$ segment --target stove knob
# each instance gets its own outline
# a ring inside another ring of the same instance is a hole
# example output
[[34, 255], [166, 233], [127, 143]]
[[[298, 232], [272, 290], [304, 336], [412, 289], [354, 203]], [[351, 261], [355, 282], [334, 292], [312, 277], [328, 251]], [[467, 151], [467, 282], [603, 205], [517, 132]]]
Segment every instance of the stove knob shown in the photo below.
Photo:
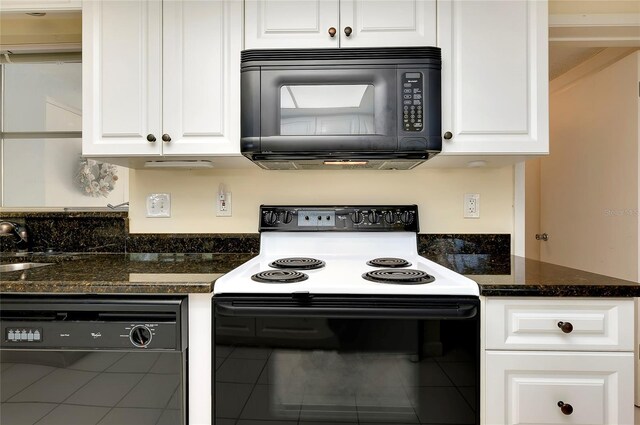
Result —
[[388, 211], [384, 213], [384, 219], [387, 224], [394, 224], [395, 222], [395, 213], [392, 211]]
[[411, 224], [414, 220], [414, 215], [412, 212], [408, 211], [403, 211], [400, 216], [400, 220], [403, 224], [407, 225]]
[[380, 215], [377, 211], [370, 211], [368, 215], [368, 219], [370, 223], [375, 224], [379, 223]]
[[264, 213], [264, 219], [265, 223], [269, 225], [273, 225], [276, 224], [278, 218], [278, 214], [276, 212], [272, 211], [268, 211]]
[[148, 346], [152, 338], [152, 334], [150, 329], [146, 326], [142, 325], [137, 325], [132, 328], [129, 336], [131, 343], [135, 346], [140, 348], [144, 348]]
[[360, 224], [364, 221], [364, 217], [362, 213], [360, 211], [356, 211], [351, 214], [351, 219], [354, 224]]
[[283, 221], [285, 224], [289, 224], [292, 220], [293, 217], [290, 211], [285, 211], [283, 215]]

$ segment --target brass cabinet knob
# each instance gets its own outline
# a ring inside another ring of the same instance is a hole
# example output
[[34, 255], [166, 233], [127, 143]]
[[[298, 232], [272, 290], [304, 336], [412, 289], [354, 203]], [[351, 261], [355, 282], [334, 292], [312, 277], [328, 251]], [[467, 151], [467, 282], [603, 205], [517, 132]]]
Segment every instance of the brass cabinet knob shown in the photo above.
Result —
[[347, 37], [349, 37], [352, 33], [353, 31], [351, 27], [348, 26], [344, 28], [344, 32]]
[[171, 137], [167, 134], [163, 134], [162, 139], [165, 142], [169, 142], [171, 141]]
[[331, 38], [335, 37], [335, 36], [337, 32], [336, 28], [332, 27], [330, 27], [328, 31], [329, 34]]
[[448, 131], [444, 133], [444, 139], [448, 140], [452, 139], [453, 135], [451, 132]]
[[152, 134], [148, 134], [146, 138], [148, 142], [152, 143], [156, 141], [156, 137]]

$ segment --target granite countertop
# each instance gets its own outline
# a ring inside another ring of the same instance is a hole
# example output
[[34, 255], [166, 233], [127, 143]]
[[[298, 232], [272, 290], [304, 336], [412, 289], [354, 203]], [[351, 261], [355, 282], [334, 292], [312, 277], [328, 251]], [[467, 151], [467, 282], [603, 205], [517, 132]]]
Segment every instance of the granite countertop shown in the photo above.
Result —
[[0, 293], [55, 293], [78, 294], [154, 294], [211, 293], [216, 279], [248, 260], [254, 254], [174, 254], [160, 253], [142, 254], [138, 253], [120, 254], [107, 254], [65, 253], [57, 255], [37, 254], [21, 257], [2, 255], [0, 263], [23, 262], [55, 263], [53, 265], [20, 271], [3, 272], [0, 278]]
[[[55, 265], [14, 272], [3, 272], [0, 278], [0, 292], [5, 293], [146, 294], [207, 293], [212, 291], [215, 280], [251, 258], [256, 254], [207, 254], [145, 253], [111, 254], [64, 253], [59, 255], [42, 254], [25, 257], [16, 257], [6, 253], [0, 257], [1, 263], [30, 261], [39, 262], [53, 262]], [[633, 282], [514, 256], [492, 260], [491, 256], [468, 254], [447, 254], [431, 259], [476, 281], [483, 296], [544, 296], [567, 297], [640, 297], [640, 283]]]
[[510, 271], [507, 275], [503, 269], [500, 274], [493, 272], [491, 264], [487, 264], [484, 268], [471, 260], [454, 262], [445, 265], [477, 282], [480, 288], [480, 294], [484, 296], [514, 296], [569, 297], [640, 297], [640, 283], [547, 263], [516, 256], [510, 256]]

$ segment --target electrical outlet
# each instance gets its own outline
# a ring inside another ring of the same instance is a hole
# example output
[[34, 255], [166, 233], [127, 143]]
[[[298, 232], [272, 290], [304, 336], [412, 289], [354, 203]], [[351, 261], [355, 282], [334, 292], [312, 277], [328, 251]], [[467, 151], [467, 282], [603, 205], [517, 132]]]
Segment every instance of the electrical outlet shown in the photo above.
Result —
[[223, 192], [223, 194], [217, 194], [216, 207], [216, 216], [221, 217], [227, 217], [232, 216], [232, 196], [231, 192]]
[[464, 194], [464, 209], [463, 218], [480, 218], [480, 194]]
[[166, 218], [171, 216], [171, 210], [170, 193], [154, 193], [148, 195], [146, 199], [146, 204], [147, 212], [146, 216], [152, 218]]

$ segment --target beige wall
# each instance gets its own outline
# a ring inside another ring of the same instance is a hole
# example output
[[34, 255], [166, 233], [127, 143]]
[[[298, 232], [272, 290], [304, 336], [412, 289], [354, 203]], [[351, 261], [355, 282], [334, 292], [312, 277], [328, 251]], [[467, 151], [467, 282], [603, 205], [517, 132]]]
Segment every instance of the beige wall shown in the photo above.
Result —
[[541, 260], [632, 280], [638, 280], [638, 261], [639, 144], [640, 105], [638, 91], [640, 53], [635, 52], [598, 72], [583, 78], [567, 88], [550, 96], [550, 156], [541, 159], [541, 231], [550, 234], [550, 241], [541, 244]]
[[[421, 233], [446, 233], [450, 232], [471, 233], [513, 233], [513, 166], [494, 169], [467, 169], [421, 170], [393, 172], [345, 171], [270, 171], [256, 169], [191, 171], [177, 170], [132, 170], [130, 178], [130, 231], [135, 233], [255, 233], [258, 225], [258, 208], [260, 204], [397, 204], [415, 203], [420, 206]], [[172, 218], [145, 218], [145, 196], [155, 192], [167, 192], [171, 193]], [[220, 183], [224, 183], [228, 191], [232, 192], [232, 217], [216, 217], [214, 207], [215, 198]], [[464, 193], [481, 193], [481, 219], [462, 219]]]
[[525, 164], [525, 253], [525, 257], [537, 260], [540, 260], [540, 244], [543, 243], [535, 239], [536, 234], [541, 233], [540, 226], [540, 159], [529, 160]]

